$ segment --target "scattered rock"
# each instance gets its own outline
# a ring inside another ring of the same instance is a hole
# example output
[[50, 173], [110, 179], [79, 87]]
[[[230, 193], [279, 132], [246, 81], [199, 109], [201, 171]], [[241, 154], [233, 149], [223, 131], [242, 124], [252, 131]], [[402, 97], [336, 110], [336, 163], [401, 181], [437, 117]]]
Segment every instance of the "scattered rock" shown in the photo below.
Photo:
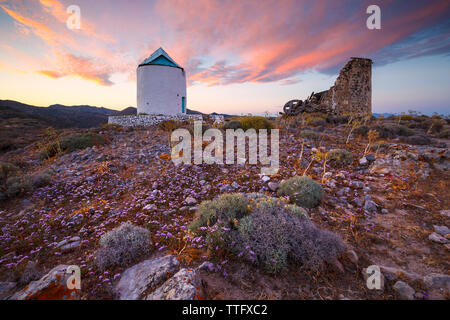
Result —
[[193, 206], [197, 204], [197, 200], [194, 198], [190, 196], [185, 199], [185, 203], [189, 206]]
[[136, 300], [141, 299], [143, 294], [148, 290], [157, 286], [163, 282], [168, 276], [168, 275], [173, 273], [179, 268], [179, 262], [174, 256], [170, 255], [162, 257], [147, 260], [127, 269], [122, 275], [119, 283], [115, 286], [114, 291], [120, 300]]
[[191, 269], [182, 269], [173, 276], [173, 277], [168, 280], [160, 287], [146, 297], [146, 300], [193, 300], [197, 298], [200, 292], [198, 284], [197, 275], [195, 271]]
[[435, 232], [445, 237], [446, 236], [449, 234], [450, 234], [450, 229], [446, 226], [441, 226], [435, 225], [433, 226], [435, 231]]
[[397, 293], [400, 299], [405, 300], [414, 300], [414, 298], [415, 290], [406, 283], [402, 281], [398, 281], [394, 284], [393, 288]]
[[274, 192], [277, 191], [277, 190], [279, 186], [279, 184], [275, 182], [269, 182], [268, 185], [269, 189]]
[[157, 209], [157, 206], [154, 204], [149, 204], [145, 206], [144, 205], [143, 210], [145, 210], [152, 211]]
[[0, 282], [0, 300], [4, 300], [8, 298], [13, 292], [13, 290], [16, 286], [16, 282]]
[[80, 241], [76, 241], [67, 244], [61, 247], [60, 250], [65, 253], [73, 250], [81, 245], [81, 243]]
[[364, 187], [364, 183], [361, 181], [351, 181], [350, 183], [350, 187], [357, 189], [362, 189]]
[[377, 210], [377, 206], [375, 202], [371, 200], [366, 200], [364, 206], [364, 210], [368, 212], [376, 212]]
[[236, 182], [234, 182], [230, 185], [235, 189], [236, 189], [240, 187], [240, 185]]
[[428, 238], [432, 241], [438, 243], [442, 244], [446, 244], [450, 241], [444, 237], [435, 232], [431, 233]]
[[30, 282], [24, 289], [14, 294], [10, 299], [13, 300], [78, 300], [80, 296], [79, 290], [75, 289], [68, 289], [67, 284], [67, 280], [70, 278], [71, 274], [67, 273], [67, 268], [70, 266], [64, 265], [59, 265], [53, 269], [39, 280]]
[[359, 160], [359, 164], [363, 166], [368, 165], [369, 163], [369, 161], [365, 158], [367, 157], [363, 157]]
[[445, 275], [433, 273], [430, 274], [424, 277], [424, 283], [430, 288], [437, 288], [446, 290], [450, 291], [450, 277], [449, 275]]
[[359, 260], [357, 255], [355, 251], [353, 250], [348, 250], [346, 253], [346, 254], [349, 259], [353, 264], [357, 265], [358, 261]]
[[81, 239], [79, 236], [75, 236], [69, 239], [65, 239], [58, 243], [56, 247], [57, 248], [63, 252], [68, 252], [73, 250], [81, 245]]
[[441, 209], [440, 214], [450, 218], [450, 210], [442, 210]]
[[370, 162], [372, 162], [376, 161], [376, 157], [374, 155], [370, 154], [369, 154], [365, 156], [366, 160]]
[[214, 270], [214, 264], [210, 262], [206, 261], [202, 263], [198, 268], [198, 270], [204, 270], [209, 272], [213, 272]]

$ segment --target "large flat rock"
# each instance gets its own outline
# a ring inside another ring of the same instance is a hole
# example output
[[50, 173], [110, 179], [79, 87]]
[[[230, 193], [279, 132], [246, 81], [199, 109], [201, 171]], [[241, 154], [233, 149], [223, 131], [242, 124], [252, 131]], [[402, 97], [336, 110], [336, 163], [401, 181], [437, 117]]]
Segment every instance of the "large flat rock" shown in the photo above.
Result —
[[198, 296], [199, 292], [199, 287], [197, 279], [197, 274], [195, 270], [189, 269], [182, 269], [168, 280], [161, 286], [147, 296], [145, 300], [194, 300]]
[[115, 293], [120, 300], [136, 300], [141, 299], [144, 293], [149, 290], [156, 287], [162, 283], [171, 275], [177, 271], [179, 267], [179, 262], [174, 256], [170, 255], [162, 257], [147, 260], [140, 263], [129, 268], [123, 273], [119, 282], [114, 289]]

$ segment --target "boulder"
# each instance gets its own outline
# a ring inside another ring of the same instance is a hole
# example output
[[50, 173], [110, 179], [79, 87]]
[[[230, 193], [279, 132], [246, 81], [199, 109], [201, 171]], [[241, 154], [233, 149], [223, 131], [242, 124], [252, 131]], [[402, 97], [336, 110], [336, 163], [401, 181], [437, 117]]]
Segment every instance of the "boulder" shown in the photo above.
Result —
[[67, 281], [71, 276], [71, 274], [66, 272], [69, 266], [65, 265], [59, 265], [51, 270], [48, 274], [44, 275], [40, 280], [30, 282], [24, 289], [14, 294], [10, 299], [13, 300], [78, 300], [80, 297], [80, 290], [76, 289], [69, 289], [67, 285]]
[[13, 292], [12, 292], [13, 290], [16, 286], [16, 282], [0, 282], [0, 300], [3, 300], [8, 298]]
[[393, 288], [397, 293], [400, 299], [405, 300], [414, 300], [414, 298], [415, 290], [406, 283], [402, 281], [398, 281], [394, 284]]
[[424, 283], [430, 288], [436, 289], [436, 288], [450, 291], [450, 276], [440, 274], [432, 273], [424, 277]]
[[189, 269], [182, 269], [160, 287], [146, 297], [146, 300], [191, 300], [198, 299], [200, 293], [199, 282], [197, 278], [197, 274], [195, 270]]
[[169, 276], [177, 271], [179, 267], [179, 262], [174, 256], [169, 255], [163, 257], [147, 260], [127, 269], [122, 275], [120, 280], [114, 289], [114, 292], [120, 300], [137, 300], [142, 298], [144, 293], [149, 290], [156, 287], [165, 281]]

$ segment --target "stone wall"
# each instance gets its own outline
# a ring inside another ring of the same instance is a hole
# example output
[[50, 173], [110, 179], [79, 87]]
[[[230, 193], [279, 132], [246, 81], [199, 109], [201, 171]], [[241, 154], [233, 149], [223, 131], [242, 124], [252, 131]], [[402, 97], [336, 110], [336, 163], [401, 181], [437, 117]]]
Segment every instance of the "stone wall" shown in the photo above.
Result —
[[331, 114], [340, 115], [351, 115], [362, 116], [371, 115], [372, 105], [372, 87], [371, 83], [372, 73], [372, 60], [364, 58], [352, 58], [341, 71], [333, 87], [323, 94], [320, 100], [320, 105]]
[[[153, 114], [150, 115], [123, 116], [110, 116], [108, 119], [108, 124], [114, 124], [126, 127], [145, 126], [149, 126], [157, 124], [164, 121], [173, 120], [177, 121], [192, 120], [203, 120], [203, 115], [189, 115], [183, 114], [171, 115]], [[213, 121], [219, 123], [224, 122], [223, 116], [209, 116]]]

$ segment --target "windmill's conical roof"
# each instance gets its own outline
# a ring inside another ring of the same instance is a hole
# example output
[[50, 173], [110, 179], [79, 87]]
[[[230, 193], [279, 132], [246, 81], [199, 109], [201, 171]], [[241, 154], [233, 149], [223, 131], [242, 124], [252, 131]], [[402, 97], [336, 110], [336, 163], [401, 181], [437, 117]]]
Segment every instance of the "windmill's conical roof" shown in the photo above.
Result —
[[160, 47], [139, 65], [140, 68], [140, 66], [149, 65], [161, 65], [179, 68], [184, 69], [176, 63], [164, 50], [164, 49]]

